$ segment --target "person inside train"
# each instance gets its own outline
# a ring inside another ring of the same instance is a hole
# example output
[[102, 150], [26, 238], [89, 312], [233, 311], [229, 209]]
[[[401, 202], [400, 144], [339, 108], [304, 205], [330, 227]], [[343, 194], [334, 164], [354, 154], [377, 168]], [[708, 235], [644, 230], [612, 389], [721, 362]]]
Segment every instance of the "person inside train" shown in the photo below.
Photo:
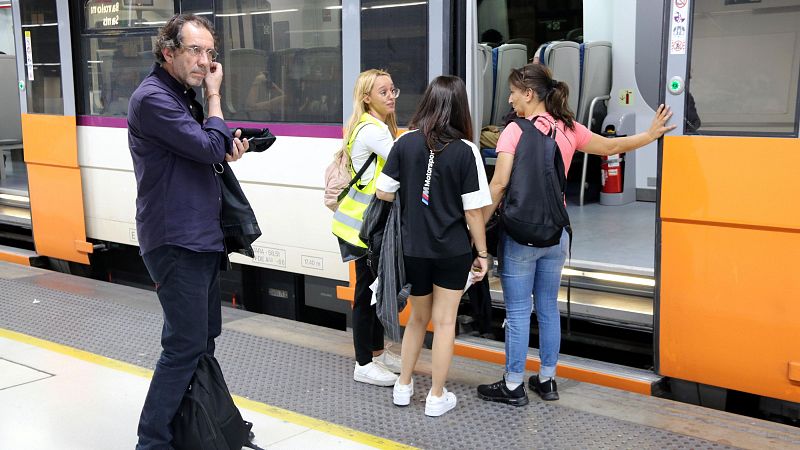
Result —
[[279, 115], [283, 108], [284, 96], [284, 91], [272, 80], [267, 71], [262, 71], [257, 74], [250, 86], [248, 92], [245, 102], [245, 107], [248, 112], [257, 112], [259, 117], [269, 120], [275, 115]]
[[495, 29], [491, 28], [484, 31], [481, 35], [480, 42], [485, 43], [489, 45], [494, 48], [500, 46], [503, 41], [503, 37], [501, 33]]
[[348, 153], [351, 161], [351, 176], [355, 176], [365, 164], [369, 165], [336, 210], [333, 219], [332, 230], [339, 240], [341, 257], [344, 262], [355, 261], [356, 282], [353, 312], [353, 338], [356, 360], [353, 377], [355, 381], [382, 386], [393, 386], [400, 371], [400, 357], [384, 348], [384, 329], [377, 315], [375, 305], [371, 305], [372, 293], [369, 286], [376, 280], [367, 264], [366, 245], [358, 237], [363, 215], [375, 192], [376, 181], [390, 153], [397, 130], [395, 110], [396, 101], [400, 91], [395, 86], [389, 73], [381, 70], [371, 69], [361, 73], [356, 81], [353, 93], [353, 111], [345, 127], [342, 148], [338, 151]]
[[[222, 228], [220, 222], [220, 183], [212, 167], [215, 163], [238, 160], [249, 147], [249, 143], [232, 137], [223, 117], [219, 92], [223, 76], [222, 66], [216, 60], [214, 25], [201, 16], [181, 14], [173, 17], [160, 29], [152, 49], [157, 63], [131, 96], [128, 113], [128, 139], [137, 184], [136, 223], [140, 252], [147, 270], [155, 284], [164, 319], [161, 343], [163, 350], [156, 365], [140, 417], [137, 450], [169, 448], [173, 437], [171, 424], [202, 355], [214, 355], [216, 337], [221, 334], [220, 266], [225, 259]], [[207, 120], [193, 88], [205, 87]]]
[[[532, 247], [518, 243], [505, 233], [501, 235], [498, 250], [500, 254], [500, 275], [506, 309], [505, 338], [506, 367], [503, 379], [493, 384], [481, 385], [476, 389], [481, 399], [521, 406], [528, 404], [528, 398], [524, 385], [524, 374], [529, 345], [530, 327], [533, 294], [539, 330], [539, 350], [541, 365], [539, 373], [530, 377], [528, 386], [544, 400], [555, 400], [559, 399], [555, 377], [560, 345], [560, 316], [557, 301], [562, 269], [568, 252], [568, 235], [565, 228], [558, 244], [543, 248]], [[563, 82], [554, 80], [549, 69], [542, 64], [528, 64], [512, 71], [509, 77], [510, 92], [509, 101], [518, 117], [535, 120], [534, 124], [542, 133], [549, 133], [553, 126], [557, 128], [555, 139], [563, 158], [566, 174], [576, 150], [599, 155], [619, 154], [634, 150], [656, 140], [676, 126], [666, 124], [672, 114], [668, 107], [659, 106], [648, 130], [632, 136], [611, 139], [595, 134], [576, 121], [568, 106], [568, 86]], [[490, 185], [492, 204], [483, 209], [484, 218], [488, 221], [498, 206], [510, 181], [516, 151], [522, 132], [520, 126], [513, 122], [506, 126], [498, 141], [495, 171]]]
[[[411, 285], [410, 297], [411, 316], [406, 326], [402, 344], [402, 370], [393, 391], [393, 402], [399, 406], [407, 406], [414, 391], [412, 375], [425, 338], [427, 325], [431, 320], [434, 326], [432, 384], [426, 400], [425, 415], [439, 416], [456, 407], [457, 397], [444, 386], [452, 358], [458, 307], [469, 277], [478, 282], [485, 276], [488, 268], [484, 226], [481, 208], [491, 203], [486, 176], [478, 148], [471, 143], [472, 127], [465, 85], [459, 77], [440, 75], [429, 84], [410, 123], [410, 131], [397, 140], [378, 180], [377, 198], [391, 202], [399, 194], [401, 210], [401, 232], [406, 279]], [[473, 260], [472, 243], [478, 252]]]

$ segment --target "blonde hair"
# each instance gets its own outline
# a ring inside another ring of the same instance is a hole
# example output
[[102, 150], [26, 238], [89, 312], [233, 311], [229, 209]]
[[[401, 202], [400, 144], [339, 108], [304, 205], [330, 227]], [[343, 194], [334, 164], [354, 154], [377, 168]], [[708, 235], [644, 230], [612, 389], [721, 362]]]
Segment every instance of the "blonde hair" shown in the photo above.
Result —
[[[347, 151], [347, 145], [352, 133], [358, 124], [363, 113], [369, 112], [369, 106], [364, 100], [372, 90], [378, 77], [383, 76], [391, 77], [388, 72], [378, 69], [369, 69], [359, 74], [354, 87], [353, 96], [353, 111], [350, 117], [346, 123], [343, 130], [343, 141], [342, 146], [336, 157]], [[387, 115], [385, 122], [393, 138], [397, 136], [396, 114], [393, 112]]]

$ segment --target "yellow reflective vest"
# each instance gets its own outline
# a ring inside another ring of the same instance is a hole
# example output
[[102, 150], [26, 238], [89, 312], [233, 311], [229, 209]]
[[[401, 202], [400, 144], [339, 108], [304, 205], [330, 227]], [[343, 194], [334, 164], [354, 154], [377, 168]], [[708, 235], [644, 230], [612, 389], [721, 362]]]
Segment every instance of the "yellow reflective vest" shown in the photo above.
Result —
[[[361, 241], [358, 236], [361, 226], [364, 212], [375, 194], [376, 188], [376, 181], [386, 161], [381, 156], [377, 156], [374, 174], [371, 180], [367, 185], [360, 188], [358, 181], [353, 185], [338, 207], [334, 214], [332, 226], [332, 233], [345, 241], [357, 247], [366, 248], [366, 244]], [[360, 118], [359, 122], [349, 137], [347, 145], [347, 154], [351, 157], [352, 146], [359, 131], [365, 126], [371, 123], [385, 128], [383, 123], [368, 113], [364, 113]], [[356, 171], [352, 164], [350, 168], [351, 177], [355, 177]]]

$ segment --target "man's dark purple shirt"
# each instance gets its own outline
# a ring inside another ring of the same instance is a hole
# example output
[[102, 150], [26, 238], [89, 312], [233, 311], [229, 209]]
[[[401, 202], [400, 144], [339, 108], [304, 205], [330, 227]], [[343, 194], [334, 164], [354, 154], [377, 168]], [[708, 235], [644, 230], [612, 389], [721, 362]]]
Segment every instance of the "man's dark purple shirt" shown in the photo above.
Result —
[[185, 87], [157, 63], [151, 72], [133, 93], [129, 103], [128, 120], [128, 137], [137, 183], [136, 218], [138, 238], [141, 255], [163, 245], [175, 245], [199, 252], [224, 251], [223, 236], [220, 222], [221, 196], [220, 181], [213, 164], [222, 162], [232, 143], [229, 130], [223, 120], [217, 117], [210, 117], [202, 124], [202, 107], [195, 99], [195, 90]]

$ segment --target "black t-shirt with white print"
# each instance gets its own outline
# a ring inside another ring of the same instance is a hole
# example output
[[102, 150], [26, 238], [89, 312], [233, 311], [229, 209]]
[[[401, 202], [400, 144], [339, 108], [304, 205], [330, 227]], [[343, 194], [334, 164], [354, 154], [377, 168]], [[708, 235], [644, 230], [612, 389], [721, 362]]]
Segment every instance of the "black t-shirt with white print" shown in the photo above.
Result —
[[491, 203], [485, 172], [477, 147], [467, 141], [458, 140], [450, 143], [439, 152], [430, 151], [421, 132], [414, 131], [406, 133], [395, 142], [377, 183], [377, 188], [386, 192], [398, 192], [402, 204], [401, 225], [404, 255], [425, 258], [446, 258], [470, 253], [471, 247], [464, 211], [479, 208]]

